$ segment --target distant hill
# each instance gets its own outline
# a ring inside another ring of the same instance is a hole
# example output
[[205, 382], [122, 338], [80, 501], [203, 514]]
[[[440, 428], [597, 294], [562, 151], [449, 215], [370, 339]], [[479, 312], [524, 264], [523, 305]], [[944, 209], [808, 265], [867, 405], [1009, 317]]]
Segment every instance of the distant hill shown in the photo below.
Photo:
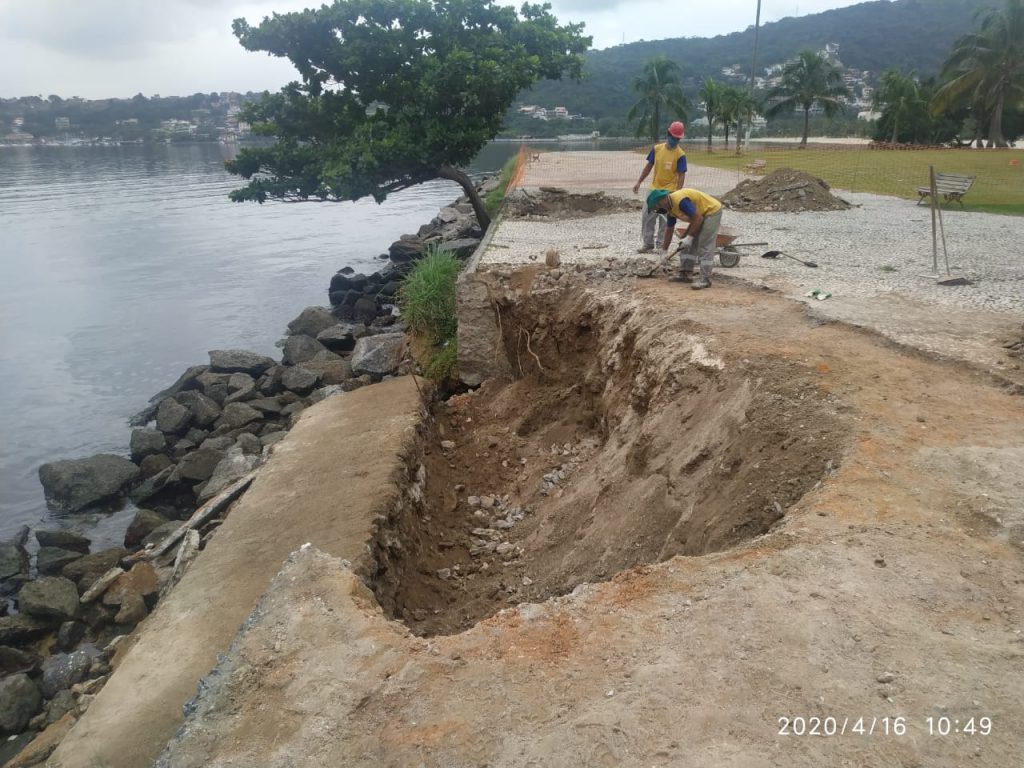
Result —
[[[938, 74], [954, 40], [975, 27], [974, 15], [980, 7], [999, 5], [995, 0], [877, 0], [831, 11], [765, 24], [760, 29], [758, 63], [759, 75], [765, 66], [783, 62], [804, 48], [823, 49], [827, 43], [839, 43], [838, 55], [844, 65], [877, 74], [891, 66], [906, 71], [913, 69], [924, 75]], [[629, 85], [648, 60], [660, 53], [677, 62], [683, 70], [688, 91], [695, 92], [698, 83], [705, 75], [719, 76], [722, 68], [737, 65], [749, 76], [754, 30], [752, 25], [744, 31], [711, 38], [680, 38], [627, 44], [587, 53], [587, 79], [582, 83], [544, 81], [521, 96], [522, 101], [547, 106], [566, 106], [570, 112], [595, 117], [623, 115], [636, 100]], [[666, 21], [680, 31], [685, 32], [687, 14], [684, 5], [678, 13], [666, 13]]]

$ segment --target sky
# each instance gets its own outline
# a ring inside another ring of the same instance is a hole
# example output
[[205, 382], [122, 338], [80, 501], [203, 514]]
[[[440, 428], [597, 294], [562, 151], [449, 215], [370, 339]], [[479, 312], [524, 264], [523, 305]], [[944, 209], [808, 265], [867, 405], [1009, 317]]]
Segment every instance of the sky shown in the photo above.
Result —
[[[197, 92], [275, 90], [297, 77], [288, 61], [243, 50], [231, 33], [231, 20], [242, 16], [254, 24], [265, 16], [320, 5], [319, 0], [0, 0], [0, 98], [31, 95], [94, 98], [191, 94]], [[553, 0], [553, 12], [562, 23], [583, 21], [596, 49], [627, 42], [689, 36], [705, 37], [742, 30], [754, 23], [756, 0], [716, 0], [710, 3], [671, 3], [646, 0]], [[762, 0], [762, 22], [856, 4], [857, 0]]]

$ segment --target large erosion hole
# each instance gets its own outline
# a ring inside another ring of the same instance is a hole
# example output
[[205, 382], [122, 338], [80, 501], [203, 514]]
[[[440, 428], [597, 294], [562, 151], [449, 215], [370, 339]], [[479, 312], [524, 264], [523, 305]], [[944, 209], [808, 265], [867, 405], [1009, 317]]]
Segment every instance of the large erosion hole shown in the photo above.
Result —
[[455, 633], [509, 605], [542, 600], [638, 565], [724, 550], [766, 532], [839, 461], [846, 432], [832, 397], [818, 388], [813, 370], [789, 360], [732, 356], [727, 350], [710, 351], [703, 330], [662, 311], [645, 309], [642, 323], [635, 308], [609, 297], [599, 299], [580, 289], [496, 301], [507, 356], [517, 379], [486, 382], [480, 389], [437, 403], [408, 460], [409, 483], [402, 504], [380, 524], [375, 543], [374, 591], [386, 612], [422, 635]]

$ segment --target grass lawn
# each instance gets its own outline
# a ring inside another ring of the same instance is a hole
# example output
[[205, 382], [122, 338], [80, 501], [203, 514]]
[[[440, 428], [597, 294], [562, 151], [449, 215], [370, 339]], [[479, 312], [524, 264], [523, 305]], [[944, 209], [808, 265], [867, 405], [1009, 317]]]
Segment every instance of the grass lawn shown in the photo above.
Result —
[[[811, 147], [805, 150], [786, 147], [763, 149], [739, 155], [731, 150], [718, 150], [713, 153], [688, 149], [688, 157], [692, 163], [742, 171], [744, 166], [756, 159], [765, 159], [765, 173], [785, 167], [802, 170], [824, 179], [832, 186], [841, 189], [890, 195], [917, 200], [917, 186], [928, 186], [929, 165], [934, 165], [937, 173], [943, 172], [977, 176], [974, 184], [964, 198], [964, 209], [1024, 216], [1024, 152], [1009, 150], [936, 149], [932, 150], [871, 150], [861, 147]], [[945, 207], [959, 209], [959, 205], [952, 203]]]

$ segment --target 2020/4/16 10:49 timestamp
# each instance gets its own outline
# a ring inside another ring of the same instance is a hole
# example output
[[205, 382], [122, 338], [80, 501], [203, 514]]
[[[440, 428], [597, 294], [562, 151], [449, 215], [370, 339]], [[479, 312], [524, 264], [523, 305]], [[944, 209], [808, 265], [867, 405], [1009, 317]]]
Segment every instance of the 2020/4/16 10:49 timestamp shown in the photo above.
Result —
[[975, 718], [971, 717], [964, 720], [945, 716], [935, 717], [930, 716], [925, 718], [929, 736], [945, 736], [961, 734], [971, 736], [988, 736], [992, 731], [992, 721], [990, 717], [984, 716]]

